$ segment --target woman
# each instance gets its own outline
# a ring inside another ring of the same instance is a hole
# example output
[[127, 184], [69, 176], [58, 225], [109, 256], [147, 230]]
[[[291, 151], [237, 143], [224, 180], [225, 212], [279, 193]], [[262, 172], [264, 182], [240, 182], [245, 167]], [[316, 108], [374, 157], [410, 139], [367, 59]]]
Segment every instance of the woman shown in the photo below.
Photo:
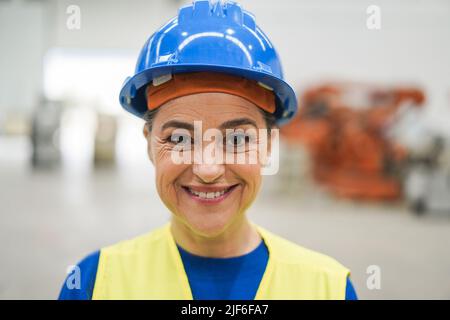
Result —
[[333, 259], [303, 248], [283, 239], [252, 223], [246, 218], [246, 211], [257, 196], [261, 183], [261, 171], [269, 162], [274, 130], [293, 116], [297, 108], [295, 94], [289, 85], [283, 81], [280, 62], [277, 53], [268, 39], [256, 25], [253, 16], [234, 3], [212, 4], [208, 1], [196, 1], [191, 5], [181, 8], [178, 15], [150, 37], [138, 58], [136, 74], [125, 82], [120, 94], [121, 105], [127, 110], [145, 119], [144, 134], [148, 144], [148, 155], [155, 168], [158, 194], [171, 213], [170, 223], [145, 235], [104, 248], [86, 258], [78, 265], [81, 270], [81, 287], [70, 289], [65, 283], [60, 295], [61, 299], [348, 299], [357, 298], [348, 278], [349, 271]]

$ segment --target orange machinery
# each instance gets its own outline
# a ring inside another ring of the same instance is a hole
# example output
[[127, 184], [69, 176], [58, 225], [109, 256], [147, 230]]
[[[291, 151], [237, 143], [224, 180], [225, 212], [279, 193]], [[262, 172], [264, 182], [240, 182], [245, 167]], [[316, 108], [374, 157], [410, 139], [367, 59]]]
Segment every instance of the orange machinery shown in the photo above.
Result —
[[424, 93], [419, 89], [410, 87], [384, 88], [358, 84], [333, 83], [318, 86], [306, 91], [300, 100], [301, 106], [299, 113], [293, 121], [281, 129], [281, 136], [289, 143], [302, 143], [307, 147], [312, 157], [314, 179], [337, 195], [357, 199], [390, 200], [398, 199], [401, 195], [400, 169], [407, 156], [407, 150], [389, 139], [387, 134], [389, 127], [393, 125], [397, 116], [403, 111], [410, 107], [423, 105], [425, 98]]

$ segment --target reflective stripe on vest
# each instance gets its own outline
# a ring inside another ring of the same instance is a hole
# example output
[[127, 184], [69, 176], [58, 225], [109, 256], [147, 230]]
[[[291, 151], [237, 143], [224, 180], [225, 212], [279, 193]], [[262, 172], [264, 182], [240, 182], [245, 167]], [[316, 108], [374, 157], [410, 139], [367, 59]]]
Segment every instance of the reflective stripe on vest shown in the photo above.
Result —
[[[179, 253], [170, 230], [170, 223], [145, 235], [110, 246], [101, 250], [96, 279], [92, 299], [193, 299], [187, 276]], [[256, 226], [269, 251], [269, 258], [267, 266], [257, 292], [255, 299], [345, 299], [346, 281], [350, 271], [330, 257], [311, 251], [279, 237], [258, 226]]]

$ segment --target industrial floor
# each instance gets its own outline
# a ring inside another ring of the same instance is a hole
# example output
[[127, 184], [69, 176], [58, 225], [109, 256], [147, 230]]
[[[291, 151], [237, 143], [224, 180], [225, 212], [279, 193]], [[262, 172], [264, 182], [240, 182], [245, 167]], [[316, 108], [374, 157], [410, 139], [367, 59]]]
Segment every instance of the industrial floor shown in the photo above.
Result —
[[[13, 153], [14, 145], [2, 143], [0, 149], [0, 299], [56, 299], [68, 267], [98, 248], [145, 232], [167, 221], [169, 214], [159, 200], [154, 187], [152, 168], [139, 166], [120, 170], [116, 168], [66, 170], [62, 168], [54, 170], [31, 170], [25, 153]], [[351, 269], [353, 281], [360, 299], [450, 299], [450, 215], [430, 215], [416, 218], [403, 204], [365, 204], [335, 199], [311, 184], [290, 192], [281, 191], [276, 177], [268, 177], [261, 195], [248, 213], [252, 220], [276, 233], [304, 246], [332, 256]], [[366, 283], [369, 276], [367, 268], [374, 265], [379, 266], [381, 288], [369, 290]]]

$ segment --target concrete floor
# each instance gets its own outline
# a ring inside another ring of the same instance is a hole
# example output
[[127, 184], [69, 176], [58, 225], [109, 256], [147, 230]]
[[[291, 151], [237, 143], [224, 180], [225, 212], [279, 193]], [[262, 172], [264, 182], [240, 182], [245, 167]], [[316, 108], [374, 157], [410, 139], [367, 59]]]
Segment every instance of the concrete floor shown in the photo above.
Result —
[[[24, 152], [14, 155], [11, 145], [0, 147], [0, 269], [0, 299], [51, 299], [56, 298], [65, 277], [65, 271], [68, 266], [77, 262], [87, 254], [105, 245], [143, 233], [165, 222], [168, 218], [168, 212], [159, 200], [155, 192], [151, 167], [136, 167], [123, 170], [112, 169], [94, 170], [44, 170], [34, 171], [29, 168]], [[263, 226], [297, 243], [332, 256], [351, 269], [353, 282], [361, 299], [450, 299], [450, 217], [429, 216], [421, 218], [415, 217], [401, 205], [360, 204], [331, 198], [310, 184], [291, 196], [276, 191], [278, 180], [273, 177], [266, 179], [265, 189], [249, 213], [252, 219]], [[369, 290], [366, 285], [367, 269], [369, 265], [378, 265], [381, 271], [381, 289]]]

